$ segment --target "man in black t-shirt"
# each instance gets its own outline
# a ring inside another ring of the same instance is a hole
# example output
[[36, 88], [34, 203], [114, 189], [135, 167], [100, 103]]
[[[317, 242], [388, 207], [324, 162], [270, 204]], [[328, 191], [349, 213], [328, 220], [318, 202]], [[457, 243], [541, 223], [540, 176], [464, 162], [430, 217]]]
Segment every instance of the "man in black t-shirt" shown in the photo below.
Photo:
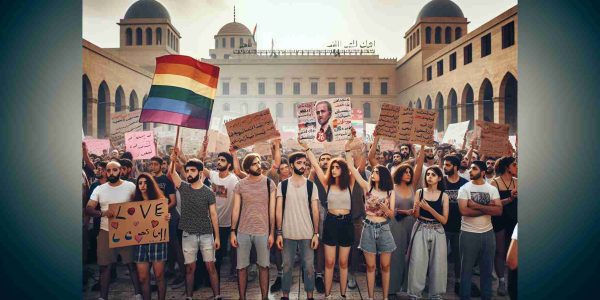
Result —
[[[462, 160], [457, 155], [446, 155], [443, 162], [444, 176], [445, 191], [449, 197], [449, 214], [447, 223], [444, 226], [447, 241], [451, 246], [451, 250], [452, 260], [454, 264], [455, 282], [455, 294], [459, 294], [461, 264], [460, 261], [459, 244], [459, 240], [461, 224], [461, 214], [459, 209], [457, 200], [460, 187], [469, 182], [464, 178], [460, 177], [458, 171]], [[472, 284], [471, 287], [471, 297], [479, 297], [480, 293], [476, 285]]]

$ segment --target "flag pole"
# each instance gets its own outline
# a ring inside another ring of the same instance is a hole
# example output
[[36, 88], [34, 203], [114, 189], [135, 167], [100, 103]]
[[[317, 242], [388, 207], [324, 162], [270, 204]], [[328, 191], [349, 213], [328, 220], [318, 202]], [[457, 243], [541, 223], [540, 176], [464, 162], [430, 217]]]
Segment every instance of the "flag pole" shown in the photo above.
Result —
[[[180, 126], [177, 126], [176, 136], [175, 143], [175, 147], [177, 150], [179, 142]], [[173, 173], [175, 164], [175, 161], [173, 160], [172, 159], [170, 167], [170, 172], [168, 173]]]

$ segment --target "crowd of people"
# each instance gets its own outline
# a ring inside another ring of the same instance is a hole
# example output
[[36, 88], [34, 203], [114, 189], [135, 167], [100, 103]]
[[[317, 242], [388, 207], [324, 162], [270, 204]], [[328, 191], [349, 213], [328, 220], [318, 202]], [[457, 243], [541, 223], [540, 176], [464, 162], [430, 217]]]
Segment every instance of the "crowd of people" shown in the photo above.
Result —
[[[100, 156], [90, 155], [83, 142], [82, 200], [84, 216], [84, 264], [96, 263], [100, 268], [99, 281], [92, 289], [100, 291], [100, 299], [108, 299], [110, 283], [114, 280], [117, 260], [128, 267], [136, 299], [150, 299], [155, 289], [160, 300], [166, 298], [168, 276], [174, 288], [185, 286], [186, 299], [192, 299], [194, 291], [208, 282], [216, 299], [222, 299], [220, 285], [222, 273], [237, 279], [239, 299], [246, 299], [247, 285], [257, 277], [262, 300], [280, 291], [282, 300], [288, 299], [291, 291], [293, 265], [299, 260], [307, 299], [314, 299], [316, 292], [331, 300], [334, 281], [339, 281], [339, 297], [346, 298], [347, 289], [357, 289], [357, 273], [366, 272], [367, 284], [366, 299], [374, 299], [376, 286], [380, 286], [385, 300], [404, 294], [418, 300], [426, 294], [429, 299], [441, 299], [448, 290], [448, 265], [452, 262], [455, 282], [453, 291], [463, 299], [474, 297], [489, 299], [495, 294], [516, 299], [517, 258], [517, 156], [481, 157], [473, 140], [463, 150], [444, 144], [432, 147], [407, 144], [397, 145], [393, 151], [381, 151], [377, 134], [372, 144], [364, 144], [360, 152], [351, 147], [356, 133], [352, 129], [353, 135], [339, 155], [314, 150], [304, 142], [298, 139], [299, 149], [282, 149], [281, 139], [272, 140], [272, 154], [267, 156], [231, 148], [226, 152], [206, 153], [207, 138], [197, 154], [190, 158], [172, 145], [148, 161], [134, 161], [129, 152], [115, 150]], [[165, 199], [169, 202], [169, 242], [109, 248], [108, 223], [115, 214], [108, 204]], [[278, 273], [269, 288], [269, 269], [273, 260]], [[499, 280], [497, 291], [492, 290], [493, 273]], [[474, 273], [480, 274], [479, 287], [471, 281]], [[230, 263], [230, 270], [220, 270], [226, 257]], [[200, 258], [205, 264], [196, 265]]]

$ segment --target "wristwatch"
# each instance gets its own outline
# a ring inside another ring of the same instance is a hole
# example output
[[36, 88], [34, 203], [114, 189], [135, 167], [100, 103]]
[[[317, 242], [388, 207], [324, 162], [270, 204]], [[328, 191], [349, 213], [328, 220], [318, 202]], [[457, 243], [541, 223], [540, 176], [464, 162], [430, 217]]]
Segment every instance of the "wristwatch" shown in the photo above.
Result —
[[313, 237], [314, 236], [316, 235], [318, 239], [320, 237], [319, 233], [313, 233]]

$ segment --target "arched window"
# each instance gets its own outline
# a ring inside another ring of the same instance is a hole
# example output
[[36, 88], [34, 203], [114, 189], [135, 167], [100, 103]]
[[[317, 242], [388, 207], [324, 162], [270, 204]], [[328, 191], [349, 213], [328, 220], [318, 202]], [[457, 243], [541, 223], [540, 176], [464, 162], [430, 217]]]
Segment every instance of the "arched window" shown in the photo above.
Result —
[[126, 31], [126, 44], [127, 46], [131, 46], [133, 43], [132, 39], [133, 39], [132, 33], [132, 29], [131, 28], [127, 28]]
[[146, 30], [146, 45], [152, 45], [152, 29], [148, 28]]
[[162, 43], [162, 30], [161, 28], [157, 28], [156, 31], [156, 43], [157, 45], [161, 45]]
[[116, 91], [115, 96], [115, 112], [117, 112], [121, 111], [125, 104], [124, 101], [125, 101], [125, 97], [123, 89], [121, 86], [119, 86]]
[[276, 108], [276, 117], [279, 118], [283, 117], [283, 104], [281, 103], [277, 103]]
[[143, 33], [141, 28], [137, 28], [136, 31], [136, 45], [142, 45]]
[[226, 39], [224, 38], [222, 38], [222, 48], [226, 48]]
[[363, 103], [363, 116], [366, 118], [370, 118], [371, 116], [371, 107], [370, 103], [366, 102], [368, 103]]
[[408, 107], [411, 108], [413, 108], [413, 104], [412, 101], [409, 101]]
[[431, 42], [431, 27], [426, 27], [426, 44], [430, 44]]
[[462, 29], [459, 27], [458, 26], [455, 30], [455, 39], [459, 39], [462, 35]]
[[228, 112], [230, 111], [230, 107], [229, 103], [224, 103], [223, 106], [223, 110], [224, 112]]
[[445, 30], [445, 43], [447, 44], [451, 43], [452, 39], [452, 29], [450, 27], [446, 27]]
[[420, 44], [420, 31], [421, 30], [417, 29], [416, 34], [416, 45], [419, 46]]
[[440, 44], [442, 40], [442, 30], [439, 26], [435, 28], [435, 44]]
[[416, 108], [420, 109], [422, 108], [422, 104], [420, 99], [418, 99], [416, 103]]
[[230, 46], [231, 48], [235, 48], [235, 39], [236, 38], [232, 37], [230, 39]]
[[130, 95], [129, 100], [129, 110], [132, 111], [137, 110], [138, 108], [138, 98], [136, 93], [135, 90], [133, 90]]

